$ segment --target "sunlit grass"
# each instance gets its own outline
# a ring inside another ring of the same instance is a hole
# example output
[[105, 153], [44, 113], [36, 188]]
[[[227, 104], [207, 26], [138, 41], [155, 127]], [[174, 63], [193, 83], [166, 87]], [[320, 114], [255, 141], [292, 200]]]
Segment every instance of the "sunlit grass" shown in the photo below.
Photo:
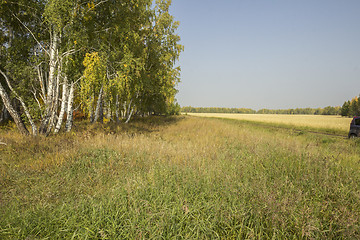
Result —
[[[303, 238], [316, 239], [342, 238], [355, 239], [360, 238], [360, 191], [359, 142], [340, 138], [312, 135], [258, 126], [244, 122], [180, 116], [176, 118], [152, 118], [127, 125], [78, 125], [74, 134], [65, 134], [55, 137], [40, 139], [23, 138], [18, 134], [2, 132], [2, 140], [8, 144], [0, 147], [2, 176], [1, 180], [0, 239], [147, 239], [151, 238], [208, 239], [218, 238], [233, 239], [299, 239]], [[16, 156], [15, 149], [21, 149]]]

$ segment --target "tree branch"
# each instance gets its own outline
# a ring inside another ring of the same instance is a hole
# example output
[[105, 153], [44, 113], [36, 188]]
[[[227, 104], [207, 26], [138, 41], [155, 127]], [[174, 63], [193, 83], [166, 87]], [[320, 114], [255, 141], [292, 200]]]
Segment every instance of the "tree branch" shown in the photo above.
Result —
[[[39, 107], [40, 111], [41, 118], [43, 118], [43, 116], [41, 112], [41, 105], [36, 95], [37, 93], [37, 92], [34, 86], [32, 86], [33, 90], [30, 92], [32, 92], [37, 103]], [[41, 94], [39, 94], [40, 96], [41, 98]]]
[[20, 102], [30, 123], [32, 127], [33, 133], [33, 135], [36, 135], [37, 133], [37, 128], [34, 122], [33, 121], [29, 111], [23, 100], [16, 92], [12, 87], [9, 80], [8, 76], [0, 69], [0, 72], [3, 76], [4, 77], [7, 84], [11, 92], [13, 92], [15, 96]]
[[78, 52], [82, 50], [84, 48], [81, 48], [77, 50], [73, 49], [70, 50], [65, 52], [61, 55], [61, 58], [63, 58]]
[[45, 52], [45, 53], [49, 55], [49, 53], [42, 45], [37, 39], [30, 29], [13, 13], [11, 14], [27, 29], [34, 39]]

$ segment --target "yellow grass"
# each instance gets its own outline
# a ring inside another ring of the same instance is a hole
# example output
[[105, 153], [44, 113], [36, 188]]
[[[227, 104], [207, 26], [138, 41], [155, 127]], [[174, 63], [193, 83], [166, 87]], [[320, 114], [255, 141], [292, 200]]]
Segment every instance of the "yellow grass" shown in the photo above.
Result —
[[358, 181], [360, 175], [359, 158], [359, 142], [319, 135], [299, 134], [247, 123], [206, 118], [177, 116], [169, 118], [154, 116], [127, 124], [92, 124], [78, 121], [71, 135], [63, 133], [48, 137], [23, 137], [16, 131], [0, 129], [0, 140], [7, 144], [0, 146], [0, 239], [42, 239], [49, 238], [70, 239], [158, 239], [310, 239], [359, 239], [360, 205], [359, 199], [360, 187]]
[[238, 114], [204, 113], [188, 113], [188, 115], [206, 117], [226, 118], [233, 119], [252, 121], [261, 122], [271, 123], [292, 125], [296, 126], [305, 127], [317, 128], [338, 130], [343, 131], [348, 131], [351, 118], [347, 118], [339, 116], [310, 115], [290, 115], [268, 114]]

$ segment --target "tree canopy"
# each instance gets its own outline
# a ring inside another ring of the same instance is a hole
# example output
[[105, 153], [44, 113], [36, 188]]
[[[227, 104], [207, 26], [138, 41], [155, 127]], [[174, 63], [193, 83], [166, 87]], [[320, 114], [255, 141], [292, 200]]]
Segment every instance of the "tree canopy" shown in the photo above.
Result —
[[344, 116], [352, 117], [355, 116], [360, 116], [360, 102], [359, 97], [355, 97], [352, 99], [344, 102], [344, 103], [341, 109], [341, 115]]

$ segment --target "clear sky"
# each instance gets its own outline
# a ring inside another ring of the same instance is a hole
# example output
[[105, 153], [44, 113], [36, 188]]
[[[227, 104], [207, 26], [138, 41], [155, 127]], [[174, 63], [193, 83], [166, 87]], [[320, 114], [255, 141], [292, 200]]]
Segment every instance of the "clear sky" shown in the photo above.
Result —
[[177, 99], [181, 106], [208, 107], [242, 107], [256, 109], [266, 108], [271, 109], [279, 109], [334, 106], [340, 106], [346, 101], [360, 94], [360, 0], [172, 0], [171, 13], [180, 24], [178, 31], [185, 49], [178, 63], [182, 69]]

